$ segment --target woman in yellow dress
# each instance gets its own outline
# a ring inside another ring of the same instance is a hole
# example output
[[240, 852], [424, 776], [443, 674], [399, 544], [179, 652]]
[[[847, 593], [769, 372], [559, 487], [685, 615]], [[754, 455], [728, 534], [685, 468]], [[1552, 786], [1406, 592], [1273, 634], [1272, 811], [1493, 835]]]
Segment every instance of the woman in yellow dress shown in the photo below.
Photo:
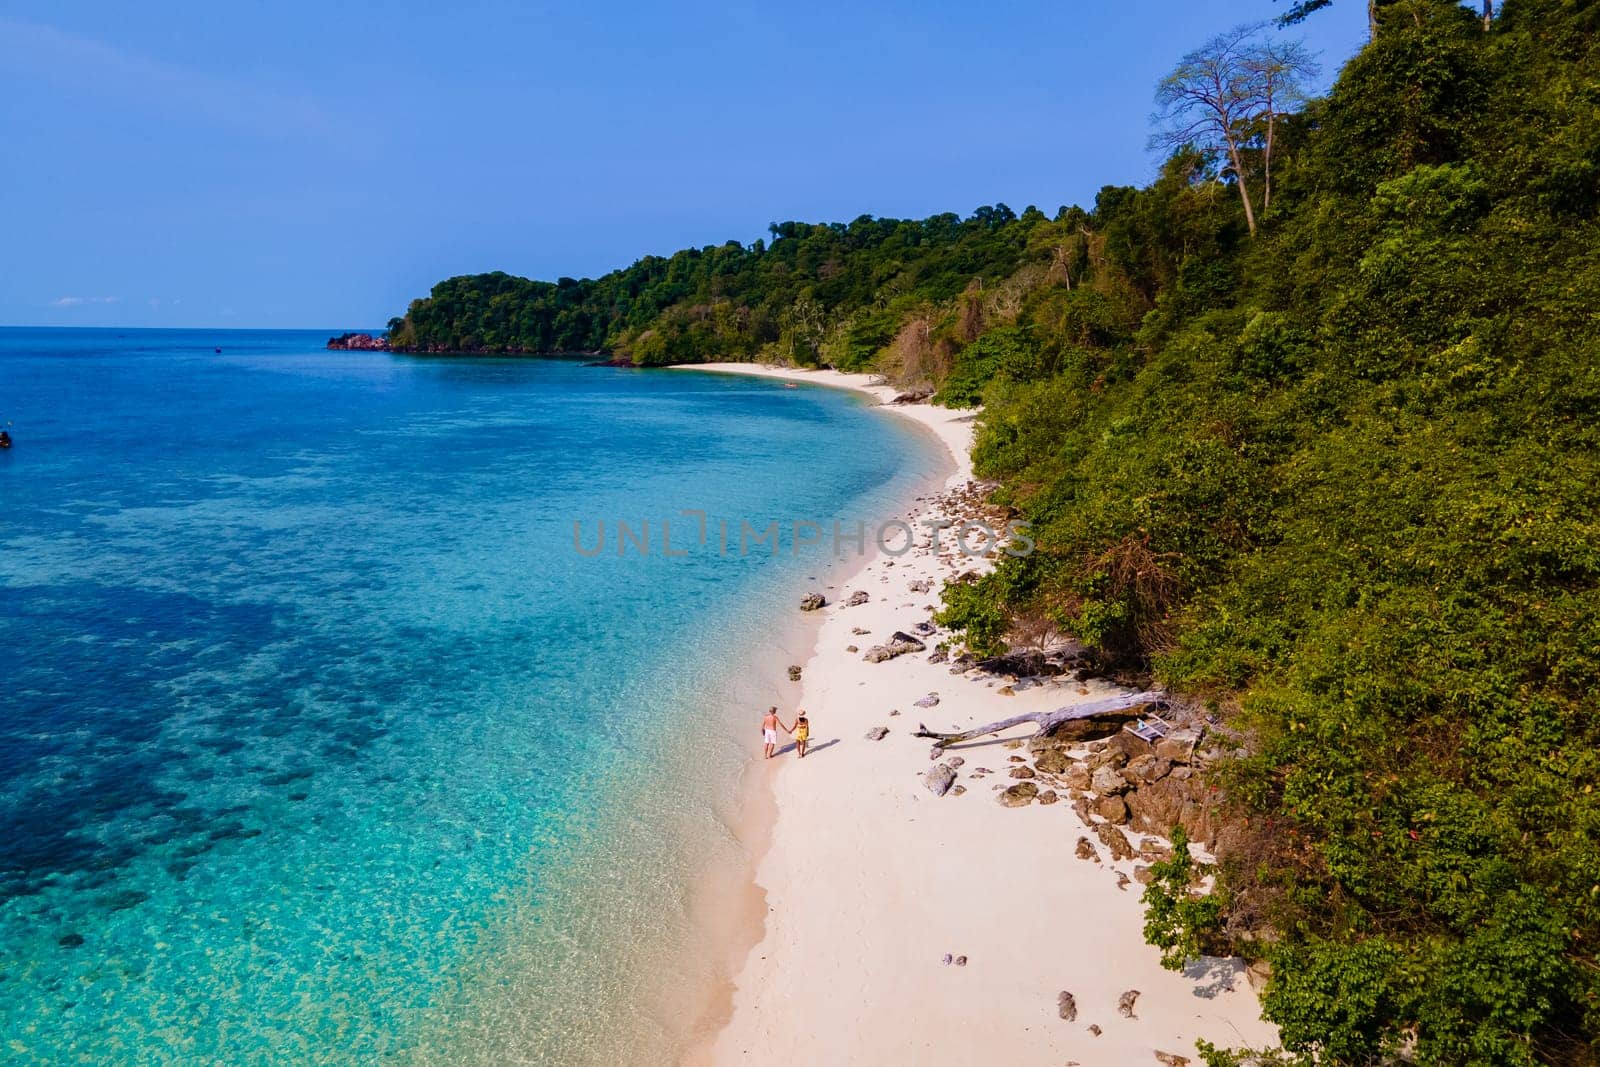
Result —
[[802, 758], [806, 755], [807, 743], [809, 739], [809, 721], [803, 709], [799, 709], [792, 731], [796, 744], [797, 757]]

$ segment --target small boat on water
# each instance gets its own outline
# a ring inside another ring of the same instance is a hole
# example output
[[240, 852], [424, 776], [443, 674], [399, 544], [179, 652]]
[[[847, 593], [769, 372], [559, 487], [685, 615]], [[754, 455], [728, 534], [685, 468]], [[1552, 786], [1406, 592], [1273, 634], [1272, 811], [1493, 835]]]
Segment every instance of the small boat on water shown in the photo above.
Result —
[[8, 449], [12, 447], [12, 439], [8, 431], [4, 430], [0, 430], [0, 450]]

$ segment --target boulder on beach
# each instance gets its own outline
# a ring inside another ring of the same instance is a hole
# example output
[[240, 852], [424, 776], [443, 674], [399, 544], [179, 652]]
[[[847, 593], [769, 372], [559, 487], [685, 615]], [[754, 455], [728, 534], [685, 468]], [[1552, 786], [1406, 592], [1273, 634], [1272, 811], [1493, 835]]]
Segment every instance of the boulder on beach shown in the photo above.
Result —
[[925, 708], [930, 708], [936, 706], [940, 703], [940, 699], [937, 693], [930, 693], [914, 702], [914, 706]]
[[1114, 860], [1132, 859], [1135, 853], [1125, 834], [1116, 826], [1106, 823], [1102, 823], [1095, 825], [1094, 829], [1101, 842], [1106, 846]]
[[999, 802], [1004, 806], [1011, 807], [1021, 807], [1032, 803], [1037, 797], [1039, 792], [1038, 787], [1033, 781], [1022, 781], [1000, 792], [998, 798]]
[[1118, 1001], [1117, 1009], [1119, 1014], [1126, 1018], [1135, 1018], [1135, 1003], [1141, 992], [1134, 988], [1121, 994]]
[[1077, 1008], [1074, 995], [1067, 991], [1061, 991], [1058, 995], [1058, 1013], [1060, 1018], [1065, 1021], [1075, 1021], [1077, 1017]]
[[883, 662], [908, 653], [924, 651], [927, 646], [917, 638], [896, 630], [888, 643], [870, 647], [863, 658], [868, 662], [874, 663]]
[[887, 727], [879, 726], [875, 726], [866, 731], [865, 738], [868, 740], [877, 741], [883, 739], [889, 732]]
[[802, 674], [802, 667], [798, 665], [790, 665], [787, 669], [789, 680], [794, 681], [800, 681]]
[[940, 763], [924, 774], [924, 786], [936, 796], [941, 797], [945, 795], [955, 783], [956, 775], [955, 770], [944, 763]]
[[853, 607], [863, 605], [870, 601], [870, 596], [867, 592], [858, 590], [852, 593], [848, 599], [844, 602], [844, 607]]
[[799, 606], [801, 611], [809, 612], [817, 610], [825, 606], [827, 602], [825, 597], [820, 593], [813, 592], [808, 594], [801, 599]]

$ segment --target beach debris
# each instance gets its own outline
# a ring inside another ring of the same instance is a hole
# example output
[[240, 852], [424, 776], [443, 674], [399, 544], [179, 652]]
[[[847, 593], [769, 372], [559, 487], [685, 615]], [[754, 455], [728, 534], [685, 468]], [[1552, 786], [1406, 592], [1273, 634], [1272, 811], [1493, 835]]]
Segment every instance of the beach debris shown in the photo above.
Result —
[[942, 958], [942, 963], [945, 965], [949, 965], [953, 963], [954, 956], [950, 953], [945, 953]]
[[957, 756], [948, 760], [949, 765], [955, 768], [959, 768], [964, 765], [964, 758]]
[[1025, 764], [1021, 764], [1010, 769], [1009, 776], [1014, 779], [1032, 779], [1036, 777], [1035, 771], [1030, 767]]
[[940, 763], [926, 773], [924, 777], [924, 783], [927, 789], [938, 797], [944, 796], [955, 783], [956, 773], [948, 764]]
[[808, 594], [801, 599], [799, 607], [801, 611], [806, 612], [814, 611], [826, 606], [826, 598], [820, 593], [813, 592]]
[[937, 632], [937, 628], [932, 624], [925, 621], [916, 623], [912, 628], [918, 634], [924, 636], [929, 636]]
[[1101, 1036], [1102, 1030], [1097, 1024], [1091, 1024], [1087, 1029], [1091, 1035], [1096, 1037]]
[[998, 695], [1010, 697], [1015, 695], [1015, 690], [1013, 686], [1007, 685], [998, 689]]
[[1133, 880], [1143, 885], [1148, 885], [1153, 881], [1153, 877], [1150, 866], [1136, 864], [1133, 868]]
[[1135, 854], [1131, 845], [1123, 831], [1116, 826], [1106, 823], [1096, 824], [1094, 829], [1101, 842], [1108, 850], [1114, 860], [1132, 859]]
[[950, 791], [950, 795], [955, 796], [963, 795], [967, 791], [963, 785], [957, 784]]
[[859, 627], [853, 627], [851, 631], [852, 634], [858, 636], [870, 634], [871, 631], [867, 629]]
[[895, 631], [888, 643], [869, 648], [864, 657], [867, 662], [878, 663], [912, 652], [920, 652], [926, 650], [926, 645], [918, 639], [901, 631]]
[[936, 706], [940, 703], [940, 698], [936, 692], [931, 692], [913, 703], [915, 707], [930, 708]]
[[868, 740], [877, 741], [883, 739], [889, 732], [887, 727], [881, 726], [875, 726], [866, 731], [865, 738]]
[[787, 669], [789, 680], [794, 681], [799, 681], [802, 674], [802, 667], [798, 665], [790, 665]]
[[1141, 994], [1138, 989], [1131, 989], [1122, 993], [1119, 998], [1117, 1008], [1119, 1014], [1126, 1018], [1135, 1018], [1135, 1002]]
[[931, 591], [932, 587], [932, 579], [920, 579], [911, 582], [909, 586], [910, 591], [918, 593], [925, 593]]
[[844, 607], [853, 607], [867, 604], [870, 600], [870, 594], [863, 590], [859, 590], [852, 593], [844, 603]]
[[898, 709], [891, 709], [888, 714], [891, 716], [898, 716], [901, 714]]
[[1125, 891], [1130, 882], [1129, 878], [1124, 872], [1117, 871], [1117, 889]]
[[859, 651], [858, 646], [851, 644], [853, 645], [848, 645], [845, 649], [847, 653], [855, 653]]
[[928, 658], [929, 664], [940, 664], [948, 661], [948, 654], [946, 650], [941, 648], [932, 653]]
[[1091, 860], [1097, 863], [1101, 862], [1098, 852], [1087, 838], [1080, 836], [1077, 841], [1075, 853], [1078, 859]]
[[966, 955], [957, 955], [954, 962], [957, 967], [964, 967], [967, 965], [968, 959]]
[[1184, 1056], [1159, 1050], [1153, 1050], [1153, 1054], [1156, 1060], [1167, 1067], [1188, 1067], [1190, 1060]]
[[1077, 1017], [1077, 1006], [1073, 994], [1067, 991], [1061, 991], [1058, 995], [1058, 1013], [1060, 1018], [1065, 1021], [1075, 1021]]
[[1006, 789], [999, 794], [999, 802], [1005, 807], [1022, 807], [1032, 803], [1036, 798], [1039, 791], [1037, 785], [1030, 781], [1023, 781]]
[[1009, 763], [1022, 763], [1026, 761], [1024, 756], [1014, 755], [1007, 758]]
[[1046, 789], [1039, 792], [1037, 799], [1041, 805], [1048, 805], [1056, 803], [1060, 800], [1059, 796], [1055, 791]]

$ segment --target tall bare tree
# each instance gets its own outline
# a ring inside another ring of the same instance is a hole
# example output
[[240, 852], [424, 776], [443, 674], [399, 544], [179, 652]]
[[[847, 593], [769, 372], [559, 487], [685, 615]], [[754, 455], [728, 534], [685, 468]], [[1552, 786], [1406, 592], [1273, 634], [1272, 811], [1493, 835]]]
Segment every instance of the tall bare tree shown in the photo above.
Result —
[[1228, 162], [1223, 171], [1233, 174], [1242, 202], [1250, 235], [1255, 235], [1257, 223], [1249, 191], [1243, 157], [1247, 128], [1264, 108], [1259, 75], [1249, 62], [1261, 24], [1250, 24], [1234, 28], [1184, 56], [1173, 71], [1158, 84], [1156, 96], [1159, 111], [1155, 118], [1161, 128], [1151, 137], [1151, 146], [1169, 152], [1188, 146], [1224, 153]]
[[1301, 41], [1275, 38], [1268, 36], [1254, 43], [1246, 50], [1243, 61], [1247, 69], [1254, 75], [1265, 120], [1264, 142], [1262, 152], [1263, 174], [1263, 214], [1269, 209], [1272, 193], [1272, 163], [1278, 117], [1303, 103], [1307, 94], [1307, 83], [1319, 74], [1320, 66], [1314, 56]]
[[1225, 157], [1222, 173], [1233, 175], [1251, 235], [1256, 233], [1257, 221], [1246, 161], [1259, 158], [1263, 189], [1261, 211], [1271, 206], [1272, 166], [1279, 118], [1304, 100], [1307, 82], [1317, 74], [1319, 64], [1301, 42], [1264, 35], [1265, 23], [1238, 26], [1185, 56], [1156, 89], [1158, 131], [1151, 137], [1151, 146], [1170, 152], [1190, 147]]

